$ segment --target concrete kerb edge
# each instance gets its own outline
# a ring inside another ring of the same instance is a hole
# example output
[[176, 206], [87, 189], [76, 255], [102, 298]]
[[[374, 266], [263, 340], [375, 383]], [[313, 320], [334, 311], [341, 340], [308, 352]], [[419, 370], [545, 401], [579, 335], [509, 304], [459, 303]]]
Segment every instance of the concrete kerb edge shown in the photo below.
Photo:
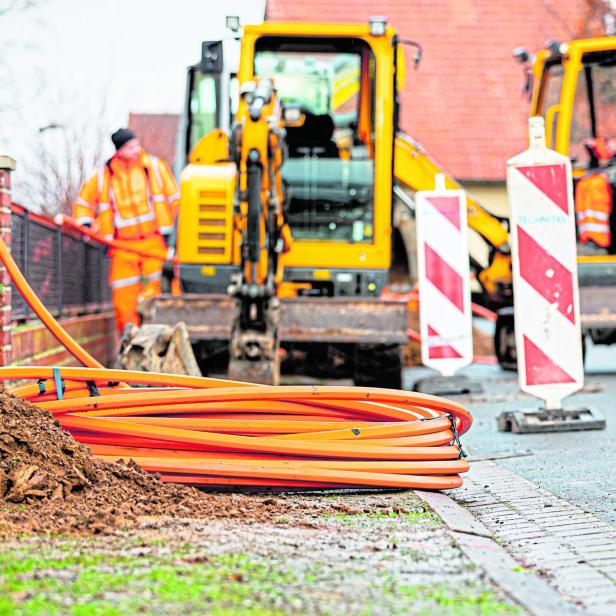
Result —
[[443, 521], [457, 545], [471, 561], [475, 565], [484, 570], [487, 576], [514, 601], [535, 616], [552, 616], [556, 614], [581, 615], [585, 613], [576, 605], [567, 601], [545, 581], [532, 572], [521, 568], [517, 560], [495, 541], [491, 532], [467, 510], [443, 493], [416, 490], [415, 492]]

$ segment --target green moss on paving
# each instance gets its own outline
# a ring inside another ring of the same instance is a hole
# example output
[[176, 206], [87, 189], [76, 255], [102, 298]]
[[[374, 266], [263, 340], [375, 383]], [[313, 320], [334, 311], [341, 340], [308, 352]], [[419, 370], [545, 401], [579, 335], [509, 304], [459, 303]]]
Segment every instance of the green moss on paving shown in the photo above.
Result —
[[442, 525], [442, 521], [440, 517], [431, 511], [412, 512], [398, 513], [394, 512], [378, 513], [339, 514], [324, 517], [332, 519], [344, 524], [353, 524], [368, 521], [390, 520], [395, 519], [410, 524], [427, 524], [433, 527]]
[[513, 616], [523, 613], [521, 609], [501, 600], [494, 592], [473, 585], [463, 589], [454, 589], [445, 585], [427, 586], [413, 586], [401, 584], [385, 587], [384, 592], [397, 594], [402, 596], [408, 604], [408, 612], [418, 616], [432, 616], [436, 613], [440, 616], [490, 616], [494, 615]]
[[175, 536], [141, 538], [134, 536], [92, 539], [75, 538], [24, 538], [4, 547], [0, 555], [0, 616], [64, 615], [77, 616], [122, 616], [135, 613], [180, 615], [205, 613], [215, 616], [276, 616], [308, 613], [331, 614], [345, 613], [346, 606], [352, 603], [348, 612], [357, 615], [381, 613], [391, 616], [483, 616], [519, 614], [520, 610], [508, 603], [480, 578], [463, 573], [472, 565], [463, 562], [450, 564], [458, 577], [452, 585], [428, 585], [414, 586], [416, 575], [427, 568], [428, 579], [447, 580], [447, 574], [440, 575], [440, 563], [418, 545], [393, 545], [397, 535], [407, 533], [413, 524], [422, 536], [441, 536], [438, 519], [429, 510], [408, 513], [346, 514], [328, 518], [326, 533], [343, 541], [357, 530], [338, 524], [355, 524], [358, 531], [392, 541], [392, 546], [373, 550], [371, 541], [360, 551], [340, 546], [311, 553], [309, 540], [304, 547], [300, 542], [296, 552], [253, 552], [251, 543], [242, 543], [244, 551], [222, 552], [214, 546]]
[[[437, 587], [418, 591], [422, 600], [433, 604], [434, 608], [426, 610], [426, 614], [433, 614], [436, 608], [442, 615], [449, 614], [459, 616], [491, 615], [502, 614], [512, 615], [522, 613], [521, 609], [499, 600], [498, 596], [490, 591], [457, 590], [453, 591], [446, 587]], [[413, 587], [403, 587], [399, 590], [407, 597], [416, 595], [415, 591], [409, 592]]]
[[111, 615], [150, 611], [154, 608], [170, 613], [186, 613], [208, 607], [208, 614], [262, 615], [273, 616], [280, 613], [271, 608], [272, 603], [288, 585], [296, 582], [290, 574], [272, 564], [251, 559], [242, 553], [213, 556], [202, 563], [183, 562], [177, 554], [122, 557], [102, 552], [89, 554], [65, 554], [53, 549], [54, 556], [39, 556], [27, 555], [22, 548], [0, 554], [0, 615], [69, 614], [76, 616]]

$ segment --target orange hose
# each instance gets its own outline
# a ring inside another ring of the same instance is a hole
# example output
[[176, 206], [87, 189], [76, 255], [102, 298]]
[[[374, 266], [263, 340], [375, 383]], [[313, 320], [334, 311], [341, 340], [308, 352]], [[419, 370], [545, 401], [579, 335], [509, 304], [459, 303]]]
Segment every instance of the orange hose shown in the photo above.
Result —
[[166, 256], [150, 252], [140, 250], [129, 244], [114, 240], [109, 240], [88, 228], [78, 224], [75, 219], [67, 215], [59, 214], [54, 219], [57, 225], [64, 226], [77, 230], [81, 234], [86, 236], [108, 247], [132, 253], [138, 256], [149, 259], [155, 259], [163, 262], [167, 260]]
[[[12, 391], [27, 395], [32, 402], [52, 412], [77, 440], [91, 446], [95, 454], [109, 460], [132, 457], [147, 471], [162, 473], [165, 481], [181, 481], [198, 486], [272, 486], [284, 488], [381, 486], [402, 488], [447, 489], [461, 485], [460, 474], [469, 468], [461, 456], [454, 427], [463, 434], [473, 421], [467, 410], [456, 402], [416, 393], [382, 389], [337, 387], [270, 387], [212, 379], [89, 368], [62, 368], [60, 373], [72, 396], [54, 400], [55, 384], [50, 378], [54, 370], [43, 367], [0, 368], [0, 381], [28, 378], [44, 379], [45, 393], [40, 395], [37, 386], [21, 386]], [[113, 386], [121, 378], [125, 383], [154, 385], [154, 390], [140, 387], [119, 390]], [[87, 383], [96, 383], [100, 395], [91, 398]]]
[[317, 484], [342, 483], [351, 486], [367, 486], [401, 488], [444, 489], [459, 487], [462, 482], [458, 476], [444, 475], [420, 475], [359, 471], [345, 469], [343, 479], [339, 471], [326, 468], [272, 466], [260, 464], [245, 465], [241, 463], [197, 462], [162, 460], [155, 458], [144, 458], [139, 461], [145, 469], [154, 472], [180, 472], [201, 475], [266, 479], [284, 479], [303, 482], [313, 482]]
[[0, 260], [6, 269], [16, 287], [37, 316], [57, 340], [78, 360], [86, 366], [96, 368], [103, 368], [102, 364], [91, 355], [72, 338], [53, 316], [49, 312], [41, 301], [36, 295], [15, 263], [4, 241], [0, 237]]

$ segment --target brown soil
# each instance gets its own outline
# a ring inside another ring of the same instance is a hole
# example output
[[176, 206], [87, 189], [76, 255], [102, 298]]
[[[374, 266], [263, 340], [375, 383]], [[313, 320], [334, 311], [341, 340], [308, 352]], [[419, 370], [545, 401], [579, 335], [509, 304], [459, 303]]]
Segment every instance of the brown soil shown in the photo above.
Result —
[[489, 356], [494, 355], [494, 344], [493, 337], [483, 332], [476, 328], [473, 328], [473, 338], [474, 354], [480, 356]]
[[[420, 343], [414, 340], [410, 340], [404, 347], [404, 355], [405, 365], [408, 367], [421, 365], [421, 347]], [[408, 315], [408, 328], [416, 332], [419, 332], [420, 325], [419, 324], [419, 316], [418, 312], [409, 310]]]
[[[76, 442], [49, 413], [19, 398], [12, 396], [0, 386], [0, 535], [39, 533], [67, 534], [106, 533], [135, 525], [139, 516], [169, 516], [183, 518], [231, 519], [240, 518], [245, 522], [271, 521], [294, 511], [299, 506], [282, 494], [274, 498], [270, 495], [207, 494], [186, 486], [162, 483], [157, 476], [144, 472], [133, 462], [110, 464], [94, 458], [87, 447]], [[324, 513], [329, 507], [315, 502], [314, 508]], [[304, 513], [310, 513], [309, 508], [304, 505]]]
[[[473, 340], [474, 354], [478, 356], [490, 356], [494, 354], [493, 338], [474, 327], [473, 330]], [[404, 353], [405, 365], [408, 367], [421, 365], [421, 350], [420, 343], [411, 339], [404, 347]], [[408, 316], [408, 327], [417, 332], [419, 331], [419, 316], [417, 312], [409, 311]]]

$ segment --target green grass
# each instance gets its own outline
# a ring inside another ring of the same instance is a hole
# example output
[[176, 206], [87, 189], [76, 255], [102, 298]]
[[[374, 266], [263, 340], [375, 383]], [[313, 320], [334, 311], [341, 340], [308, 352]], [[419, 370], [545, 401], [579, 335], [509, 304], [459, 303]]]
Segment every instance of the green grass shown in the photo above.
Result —
[[431, 616], [435, 614], [442, 616], [491, 616], [495, 615], [510, 616], [523, 613], [521, 609], [501, 601], [494, 592], [479, 588], [468, 587], [462, 590], [449, 588], [445, 585], [431, 586], [415, 586], [399, 585], [389, 589], [393, 592], [403, 595], [413, 609], [413, 614], [420, 616]]
[[213, 556], [203, 562], [191, 562], [188, 556], [185, 563], [180, 554], [120, 557], [105, 552], [94, 552], [90, 554], [64, 554], [54, 549], [51, 555], [37, 556], [25, 554], [23, 550], [13, 550], [0, 554], [0, 615], [69, 614], [76, 616], [112, 616], [153, 610], [182, 614], [207, 608], [209, 613], [222, 615], [229, 614], [274, 616], [279, 613], [271, 607], [281, 590], [295, 581], [290, 574], [264, 561], [253, 560], [243, 554], [233, 554]]
[[324, 516], [325, 519], [333, 519], [344, 524], [355, 524], [359, 522], [375, 520], [378, 521], [390, 520], [394, 519], [400, 521], [410, 524], [427, 524], [433, 527], [442, 525], [442, 521], [439, 516], [431, 511], [421, 511], [417, 512], [393, 513], [395, 512], [382, 513], [337, 514], [330, 516]]

